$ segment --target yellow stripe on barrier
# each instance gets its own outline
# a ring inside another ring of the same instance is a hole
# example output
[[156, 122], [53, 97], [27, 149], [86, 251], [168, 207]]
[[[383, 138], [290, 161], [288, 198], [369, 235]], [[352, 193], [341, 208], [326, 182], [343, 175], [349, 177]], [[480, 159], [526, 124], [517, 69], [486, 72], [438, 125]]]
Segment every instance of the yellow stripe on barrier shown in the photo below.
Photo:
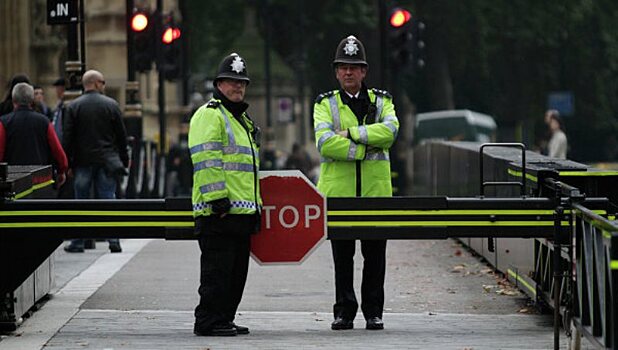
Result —
[[363, 215], [383, 216], [394, 215], [408, 215], [412, 216], [433, 215], [515, 215], [554, 215], [554, 210], [334, 210], [332, 211], [327, 211], [329, 216]]
[[511, 269], [507, 269], [508, 274], [512, 276], [514, 278], [525, 287], [535, 296], [536, 296], [536, 289], [532, 286], [524, 279], [518, 274], [512, 270]]
[[38, 184], [35, 185], [30, 188], [15, 195], [15, 199], [20, 199], [34, 192], [34, 191], [50, 185], [54, 183], [54, 180], [48, 180], [48, 181]]
[[[513, 176], [520, 177], [522, 176], [522, 172], [514, 170], [509, 168], [507, 171], [508, 174]], [[538, 178], [532, 174], [526, 173], [526, 179], [530, 180], [534, 182], [538, 182]]]
[[[383, 227], [439, 227], [458, 226], [462, 227], [473, 226], [486, 226], [490, 227], [495, 226], [511, 226], [515, 227], [524, 226], [542, 226], [546, 227], [555, 225], [553, 221], [498, 221], [494, 222], [488, 221], [328, 221], [328, 227], [360, 227], [364, 226]], [[569, 226], [569, 221], [562, 221], [561, 226]]]
[[156, 222], [151, 222], [34, 222], [0, 223], [0, 228], [47, 228], [80, 227], [194, 227], [194, 222]]
[[618, 270], [618, 260], [611, 260], [610, 263], [610, 269], [613, 270]]
[[192, 216], [192, 211], [89, 211], [67, 210], [33, 210], [29, 211], [23, 210], [25, 211], [0, 211], [0, 217], [5, 216]]
[[560, 171], [559, 174], [561, 176], [618, 176], [618, 172], [616, 171], [589, 171], [591, 172], [585, 171]]

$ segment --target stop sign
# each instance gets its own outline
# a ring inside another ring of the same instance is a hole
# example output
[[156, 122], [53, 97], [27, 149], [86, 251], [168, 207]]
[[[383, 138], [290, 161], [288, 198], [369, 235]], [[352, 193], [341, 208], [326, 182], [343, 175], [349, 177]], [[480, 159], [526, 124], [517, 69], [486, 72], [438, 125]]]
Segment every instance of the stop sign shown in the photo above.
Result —
[[263, 203], [261, 231], [251, 237], [251, 255], [260, 265], [272, 264], [300, 263], [326, 238], [326, 198], [320, 194], [315, 186], [298, 170], [289, 170], [285, 171], [260, 171], [260, 186]]

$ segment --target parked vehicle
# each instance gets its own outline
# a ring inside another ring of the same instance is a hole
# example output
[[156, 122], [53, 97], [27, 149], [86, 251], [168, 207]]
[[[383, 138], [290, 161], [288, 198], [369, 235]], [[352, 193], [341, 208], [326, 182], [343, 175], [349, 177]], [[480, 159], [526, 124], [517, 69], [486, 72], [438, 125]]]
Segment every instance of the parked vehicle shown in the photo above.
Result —
[[495, 142], [497, 125], [493, 117], [468, 110], [446, 110], [417, 114], [416, 118], [413, 141], [415, 145], [428, 140], [466, 141], [487, 142]]

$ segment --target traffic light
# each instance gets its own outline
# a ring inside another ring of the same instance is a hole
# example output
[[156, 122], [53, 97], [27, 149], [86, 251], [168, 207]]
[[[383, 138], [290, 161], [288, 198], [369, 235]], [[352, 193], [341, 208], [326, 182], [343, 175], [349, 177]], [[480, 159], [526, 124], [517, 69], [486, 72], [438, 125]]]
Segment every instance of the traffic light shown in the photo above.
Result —
[[424, 33], [426, 28], [425, 22], [418, 20], [414, 21], [413, 38], [413, 57], [417, 68], [421, 69], [426, 65], [425, 56], [425, 46], [426, 46]]
[[391, 58], [394, 65], [399, 66], [404, 66], [411, 61], [413, 54], [413, 36], [412, 15], [408, 10], [397, 7], [391, 10], [389, 16], [389, 49], [391, 53]]
[[155, 55], [154, 38], [154, 26], [152, 20], [153, 16], [148, 10], [135, 8], [133, 11], [130, 23], [130, 28], [133, 33], [134, 56], [133, 58], [136, 71], [141, 72], [149, 71], [152, 67]]
[[182, 33], [181, 29], [175, 22], [172, 15], [166, 15], [163, 20], [162, 35], [160, 39], [160, 45], [162, 58], [161, 67], [158, 68], [164, 75], [166, 79], [172, 80], [180, 77], [182, 69], [182, 38], [181, 40]]

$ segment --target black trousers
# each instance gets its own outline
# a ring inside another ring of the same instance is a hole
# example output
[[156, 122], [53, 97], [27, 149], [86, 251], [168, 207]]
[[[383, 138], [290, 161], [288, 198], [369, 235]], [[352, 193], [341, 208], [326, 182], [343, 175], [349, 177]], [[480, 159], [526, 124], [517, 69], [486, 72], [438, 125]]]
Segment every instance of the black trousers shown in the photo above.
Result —
[[[364, 259], [363, 266], [361, 289], [361, 309], [365, 318], [378, 317], [382, 318], [384, 302], [384, 288], [386, 257], [386, 240], [361, 240], [361, 251]], [[353, 282], [354, 266], [354, 258], [356, 244], [356, 240], [331, 240], [335, 271], [336, 301], [333, 308], [335, 318], [340, 317], [351, 320], [355, 318], [358, 308], [358, 303], [355, 295]]]
[[200, 265], [201, 267], [199, 293], [200, 301], [195, 310], [195, 326], [205, 330], [215, 325], [224, 324], [233, 321], [242, 297], [248, 272], [249, 263], [251, 230], [241, 230], [241, 232], [220, 232], [216, 233], [208, 232], [199, 235], [199, 244], [201, 251]]

